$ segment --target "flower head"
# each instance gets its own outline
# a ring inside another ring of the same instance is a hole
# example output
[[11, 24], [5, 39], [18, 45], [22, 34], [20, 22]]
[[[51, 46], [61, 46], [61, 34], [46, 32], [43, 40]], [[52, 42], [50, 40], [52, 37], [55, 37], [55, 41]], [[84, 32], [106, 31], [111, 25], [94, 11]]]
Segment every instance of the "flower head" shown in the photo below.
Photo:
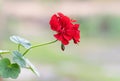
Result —
[[79, 24], [75, 24], [73, 23], [77, 21], [75, 20], [73, 20], [61, 13], [56, 13], [58, 14], [54, 14], [51, 18], [50, 22], [49, 23], [51, 27], [52, 30], [57, 32], [56, 33], [55, 35], [54, 33], [54, 36], [57, 40], [62, 41], [60, 42], [64, 45], [68, 45], [70, 40], [73, 40], [76, 45], [80, 40], [80, 35]]

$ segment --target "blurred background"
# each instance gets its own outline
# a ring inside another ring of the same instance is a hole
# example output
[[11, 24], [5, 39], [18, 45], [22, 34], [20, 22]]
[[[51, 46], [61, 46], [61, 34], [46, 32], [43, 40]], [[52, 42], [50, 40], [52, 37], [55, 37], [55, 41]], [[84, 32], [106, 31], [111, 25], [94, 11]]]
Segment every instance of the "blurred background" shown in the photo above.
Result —
[[55, 40], [53, 36], [54, 32], [50, 30], [49, 23], [50, 18], [54, 13], [61, 12], [70, 17], [77, 20], [80, 24], [81, 36], [81, 41], [78, 45], [74, 45], [71, 40], [71, 42], [66, 48], [64, 52], [60, 50], [60, 42], [50, 45], [37, 48], [30, 51], [26, 56], [35, 65], [39, 72], [41, 76], [39, 77], [35, 76], [31, 71], [24, 69], [22, 69], [22, 71], [18, 79], [4, 79], [4, 81], [120, 81], [120, 9], [120, 1], [118, 0], [0, 0], [0, 49], [16, 49], [17, 46], [11, 42], [10, 43], [9, 36], [14, 35], [18, 35], [27, 39], [28, 40], [30, 40], [33, 45], [40, 43], [43, 43]]

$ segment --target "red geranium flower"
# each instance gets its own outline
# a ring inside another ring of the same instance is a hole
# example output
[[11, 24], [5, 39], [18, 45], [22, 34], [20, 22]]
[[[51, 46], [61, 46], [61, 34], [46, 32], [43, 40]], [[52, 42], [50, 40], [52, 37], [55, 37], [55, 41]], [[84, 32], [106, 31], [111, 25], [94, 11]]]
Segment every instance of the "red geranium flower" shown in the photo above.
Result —
[[80, 37], [79, 24], [74, 24], [72, 23], [77, 21], [76, 20], [72, 20], [68, 17], [62, 14], [62, 13], [59, 13], [55, 14], [52, 16], [49, 24], [50, 24], [52, 30], [57, 32], [58, 33], [53, 36], [58, 40], [62, 42], [60, 43], [64, 44], [61, 46], [65, 45], [68, 45], [70, 40], [73, 40], [76, 45], [80, 40]]

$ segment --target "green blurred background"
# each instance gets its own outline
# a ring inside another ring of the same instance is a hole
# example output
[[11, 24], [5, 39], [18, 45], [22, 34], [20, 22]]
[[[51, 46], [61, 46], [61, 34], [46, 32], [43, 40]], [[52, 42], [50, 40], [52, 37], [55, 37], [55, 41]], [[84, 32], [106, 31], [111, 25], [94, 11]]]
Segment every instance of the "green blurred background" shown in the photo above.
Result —
[[18, 35], [27, 39], [30, 40], [33, 45], [40, 43], [43, 43], [55, 40], [53, 36], [55, 32], [51, 31], [50, 27], [49, 26], [49, 22], [50, 18], [54, 13], [61, 12], [70, 17], [73, 19], [75, 19], [80, 23], [81, 37], [79, 45], [74, 45], [71, 40], [71, 44], [67, 46], [64, 52], [60, 50], [60, 42], [50, 45], [37, 48], [32, 50], [26, 55], [37, 68], [41, 76], [42, 77], [38, 77], [34, 75], [31, 71], [24, 69], [22, 69], [22, 71], [18, 79], [12, 80], [14, 79], [4, 79], [4, 81], [120, 81], [120, 41], [120, 35], [119, 37], [120, 31], [120, 1], [118, 0], [1, 0], [0, 3], [0, 49], [9, 49], [11, 50], [16, 49], [17, 46], [11, 42], [10, 43], [9, 36], [14, 35]]

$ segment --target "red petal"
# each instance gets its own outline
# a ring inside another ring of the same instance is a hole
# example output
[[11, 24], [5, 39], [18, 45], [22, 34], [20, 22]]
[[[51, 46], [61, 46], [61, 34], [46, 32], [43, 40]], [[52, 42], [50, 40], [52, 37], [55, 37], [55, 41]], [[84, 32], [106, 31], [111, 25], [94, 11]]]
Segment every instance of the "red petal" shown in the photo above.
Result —
[[72, 36], [69, 36], [66, 34], [63, 35], [64, 39], [66, 39], [68, 41], [72, 39]]
[[65, 16], [64, 15], [64, 14], [60, 12], [56, 13], [61, 17]]
[[59, 31], [61, 28], [58, 18], [55, 14], [51, 17], [51, 19], [49, 23], [51, 25], [51, 29], [55, 31]]
[[80, 31], [76, 31], [74, 36], [73, 39], [74, 43], [77, 44], [79, 42], [80, 38]]
[[69, 41], [65, 40], [67, 39], [62, 39], [62, 44], [67, 45], [69, 44]]
[[71, 19], [71, 22], [76, 22], [76, 20]]
[[69, 44], [69, 41], [65, 39], [61, 33], [57, 33], [59, 34], [55, 34], [54, 37], [58, 40], [62, 42], [62, 44], [66, 45]]
[[62, 41], [63, 37], [62, 37], [61, 33], [57, 33], [59, 34], [55, 34], [54, 37], [58, 40]]
[[65, 16], [61, 13], [58, 13], [59, 17], [59, 19], [61, 26], [65, 28], [67, 25], [71, 23], [71, 21], [69, 17]]
[[78, 30], [79, 26], [79, 24], [76, 24], [72, 27], [76, 30]]

